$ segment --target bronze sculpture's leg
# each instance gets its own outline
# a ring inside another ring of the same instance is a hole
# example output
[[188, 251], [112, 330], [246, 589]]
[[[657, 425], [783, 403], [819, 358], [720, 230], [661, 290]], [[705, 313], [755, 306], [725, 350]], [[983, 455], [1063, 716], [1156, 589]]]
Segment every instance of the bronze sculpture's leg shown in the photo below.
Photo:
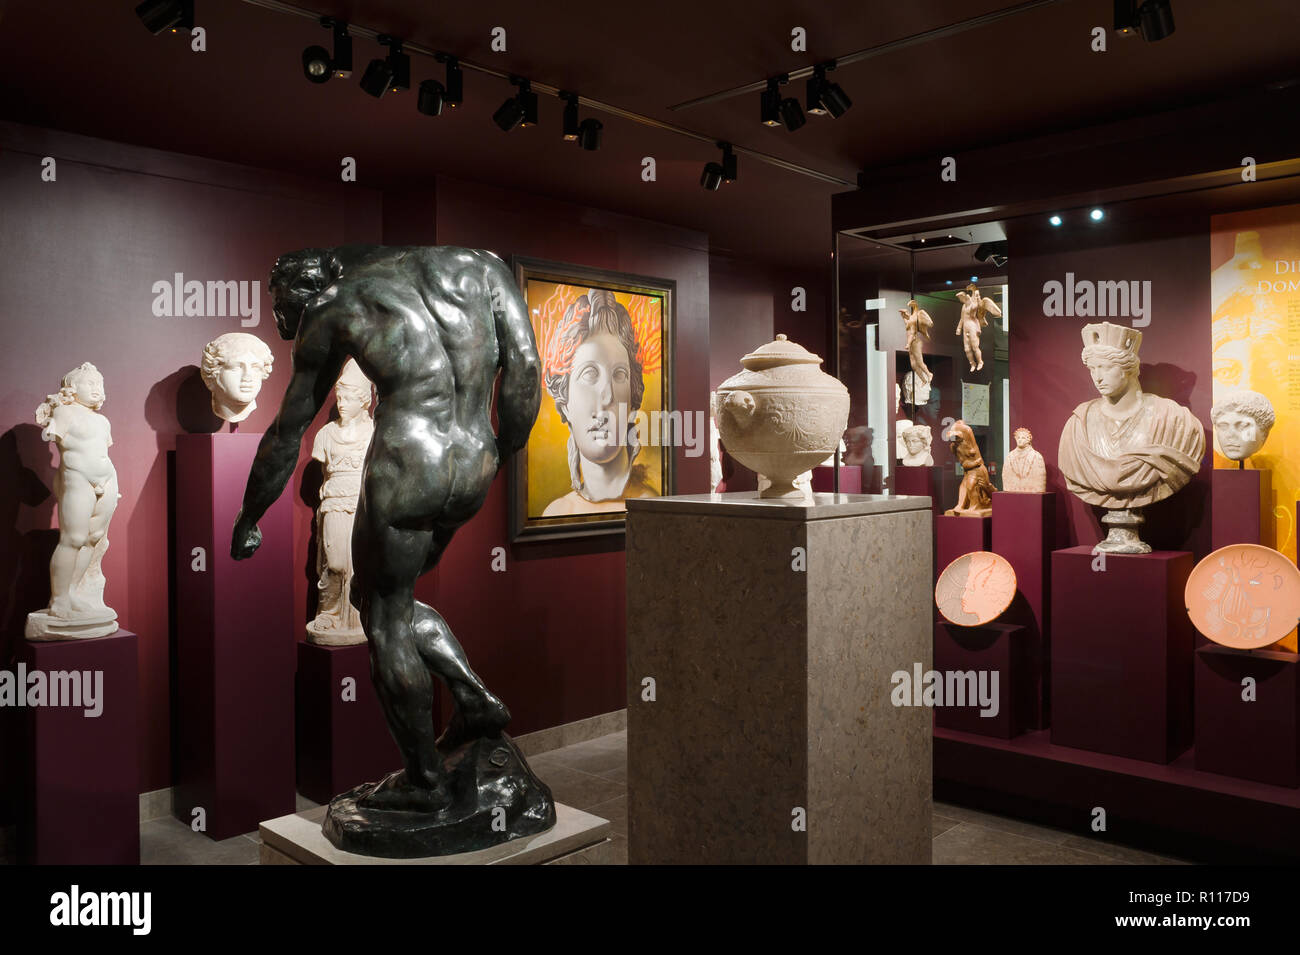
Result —
[[375, 526], [358, 513], [358, 534], [375, 565], [367, 575], [354, 579], [363, 626], [370, 643], [372, 676], [376, 691], [395, 740], [403, 756], [408, 783], [424, 789], [442, 789], [443, 775], [433, 720], [433, 679], [417, 645], [414, 633], [414, 586], [434, 537], [431, 532]]
[[453, 714], [445, 733], [437, 741], [438, 749], [447, 752], [474, 738], [498, 736], [510, 720], [509, 712], [503, 703], [490, 692], [470, 667], [466, 655], [443, 618], [432, 608], [416, 600], [414, 607], [414, 638], [417, 649], [427, 667], [448, 685], [455, 702]]

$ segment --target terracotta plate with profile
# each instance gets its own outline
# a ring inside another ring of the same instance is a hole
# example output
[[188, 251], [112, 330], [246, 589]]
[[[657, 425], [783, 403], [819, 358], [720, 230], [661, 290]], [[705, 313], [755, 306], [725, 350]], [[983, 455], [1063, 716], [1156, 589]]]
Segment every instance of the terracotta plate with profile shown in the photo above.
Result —
[[1224, 646], [1237, 649], [1260, 649], [1281, 640], [1295, 628], [1300, 617], [1300, 569], [1282, 553], [1259, 544], [1237, 544], [1218, 549], [1199, 562], [1189, 577], [1185, 590], [1187, 612], [1198, 631], [1209, 639]]
[[1007, 609], [1015, 595], [1017, 583], [1014, 569], [1005, 558], [991, 552], [980, 551], [965, 554], [951, 562], [940, 575], [935, 588], [935, 602], [942, 616], [951, 623], [967, 626], [979, 626], [993, 621]]

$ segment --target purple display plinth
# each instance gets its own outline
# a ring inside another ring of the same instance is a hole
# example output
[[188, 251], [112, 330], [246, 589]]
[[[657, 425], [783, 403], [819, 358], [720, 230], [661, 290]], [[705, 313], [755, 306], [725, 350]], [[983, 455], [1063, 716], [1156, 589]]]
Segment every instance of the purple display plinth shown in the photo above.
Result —
[[[863, 470], [862, 466], [842, 465], [839, 469], [839, 476], [840, 484], [839, 493], [848, 494], [857, 494], [864, 493], [862, 486], [863, 480]], [[819, 466], [813, 469], [811, 485], [814, 492], [830, 493], [834, 491], [835, 468], [827, 466]]]
[[1051, 553], [1051, 740], [1052, 744], [1168, 764], [1190, 745], [1192, 726], [1192, 653], [1194, 632], [1184, 606], [1184, 589], [1195, 560], [1190, 552], [1161, 551], [1140, 555], [1093, 555], [1091, 547], [1079, 546]]
[[893, 472], [893, 494], [900, 496], [926, 496], [932, 498], [932, 505], [938, 503], [941, 497], [942, 483], [942, 469], [937, 467], [911, 467], [895, 464]]
[[1212, 550], [1239, 543], [1261, 544], [1272, 547], [1276, 538], [1272, 499], [1271, 470], [1215, 469], [1212, 473], [1211, 529]]
[[[945, 677], [945, 705], [935, 709], [935, 724], [943, 728], [1007, 739], [1024, 732], [1036, 701], [1033, 692], [1036, 684], [1031, 666], [1029, 634], [1023, 626], [997, 622], [975, 627], [960, 626], [941, 619], [935, 626], [934, 669]], [[951, 683], [966, 693], [965, 705], [959, 706], [947, 697], [950, 674], [974, 674], [974, 679], [953, 677]], [[970, 698], [970, 686], [982, 686], [987, 700], [997, 699], [996, 713], [991, 705], [983, 706]], [[996, 694], [991, 680], [997, 673]], [[991, 715], [981, 715], [982, 709]]]
[[256, 830], [259, 822], [295, 811], [294, 706], [295, 641], [292, 607], [294, 570], [303, 564], [294, 554], [290, 496], [284, 493], [259, 523], [264, 539], [256, 555], [240, 562], [230, 557], [232, 531], [261, 434], [222, 434], [177, 436], [174, 551], [177, 607], [174, 813], [189, 826], [202, 810], [206, 834], [217, 840]]
[[390, 733], [370, 677], [369, 644], [338, 647], [318, 646], [299, 642], [296, 698], [297, 718], [297, 789], [303, 796], [322, 804], [359, 784], [380, 779], [403, 764], [400, 754]]
[[1049, 687], [1045, 679], [1050, 662], [1051, 572], [1051, 553], [1055, 549], [1056, 527], [1056, 492], [1031, 493], [1011, 492], [995, 492], [992, 496], [993, 504], [991, 550], [1008, 560], [1017, 575], [1017, 597], [999, 620], [1006, 623], [1018, 623], [1026, 628], [1034, 702], [1025, 728], [1040, 729], [1047, 726], [1050, 707]]
[[935, 579], [953, 561], [967, 553], [990, 550], [992, 517], [962, 517], [942, 515], [935, 518], [936, 546], [934, 573]]
[[1300, 787], [1300, 733], [1296, 730], [1300, 713], [1300, 656], [1289, 652], [1236, 650], [1212, 644], [1198, 648], [1195, 657], [1195, 769], [1286, 787]]
[[15, 675], [27, 675], [16, 687], [30, 704], [35, 687], [44, 683], [44, 704], [22, 709], [24, 750], [18, 827], [20, 860], [28, 864], [61, 865], [138, 865], [140, 857], [139, 832], [140, 759], [137, 717], [138, 637], [121, 628], [112, 635], [94, 639], [51, 642], [22, 642], [15, 657]]

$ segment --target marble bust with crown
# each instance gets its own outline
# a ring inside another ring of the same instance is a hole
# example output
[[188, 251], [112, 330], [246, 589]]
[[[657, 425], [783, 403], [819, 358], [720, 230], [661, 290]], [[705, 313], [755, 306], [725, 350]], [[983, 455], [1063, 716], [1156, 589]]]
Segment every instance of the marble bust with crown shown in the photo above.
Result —
[[1071, 492], [1086, 502], [1108, 510], [1102, 521], [1110, 530], [1097, 549], [1117, 553], [1148, 553], [1152, 550], [1137, 534], [1143, 518], [1139, 509], [1170, 496], [1182, 489], [1199, 469], [1206, 447], [1205, 428], [1190, 410], [1169, 399], [1143, 392], [1139, 382], [1141, 331], [1103, 321], [1082, 327], [1082, 359], [1100, 396], [1077, 406], [1067, 421], [1061, 437], [1057, 463]]

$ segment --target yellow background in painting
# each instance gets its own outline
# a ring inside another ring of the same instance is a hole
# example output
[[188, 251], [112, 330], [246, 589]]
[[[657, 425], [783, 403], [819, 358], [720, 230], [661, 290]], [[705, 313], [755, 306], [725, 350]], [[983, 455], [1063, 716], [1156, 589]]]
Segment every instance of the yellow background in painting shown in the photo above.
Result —
[[[541, 408], [527, 444], [527, 466], [528, 488], [527, 515], [529, 519], [540, 518], [548, 503], [571, 492], [567, 450], [569, 432], [543, 382]], [[527, 284], [526, 297], [539, 351], [545, 360], [544, 347], [537, 309], [559, 290], [565, 308], [583, 294], [588, 292], [591, 286], [574, 286], [530, 279]], [[643, 374], [645, 390], [640, 411], [664, 411], [664, 370], [661, 362], [659, 369]], [[662, 448], [657, 446], [643, 446], [635, 462], [645, 466], [650, 483], [664, 493], [664, 458]], [[655, 324], [664, 336], [661, 297], [616, 291], [615, 299], [627, 308], [636, 299], [648, 300], [648, 306], [659, 319]], [[661, 352], [667, 359], [667, 343], [665, 339]], [[629, 408], [629, 419], [635, 413]]]
[[[1288, 206], [1212, 217], [1212, 302], [1213, 396], [1216, 403], [1233, 390], [1248, 389], [1263, 393], [1273, 404], [1277, 420], [1262, 450], [1247, 461], [1247, 468], [1271, 470], [1276, 535], [1274, 548], [1296, 560], [1296, 503], [1300, 493], [1300, 363], [1291, 357], [1300, 358], [1300, 206]], [[1223, 456], [1214, 446], [1215, 468], [1237, 467], [1237, 463]], [[1281, 643], [1292, 652], [1297, 648], [1295, 632]]]

